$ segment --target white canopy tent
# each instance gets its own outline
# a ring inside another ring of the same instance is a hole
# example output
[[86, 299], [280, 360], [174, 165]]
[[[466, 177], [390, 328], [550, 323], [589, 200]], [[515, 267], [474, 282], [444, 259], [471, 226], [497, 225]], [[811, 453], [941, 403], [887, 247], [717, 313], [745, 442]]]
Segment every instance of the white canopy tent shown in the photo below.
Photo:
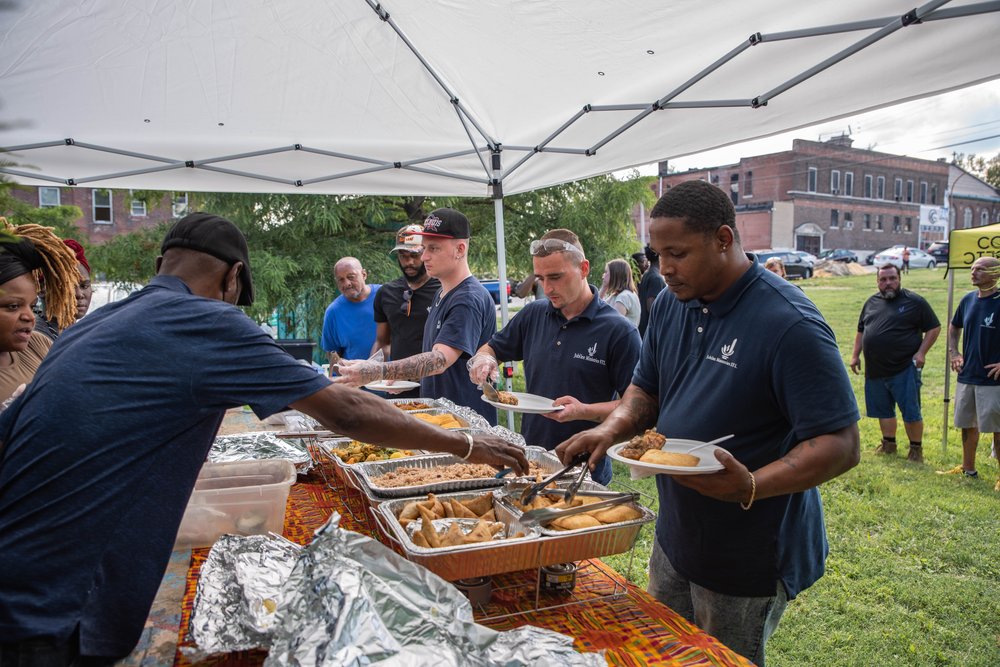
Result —
[[598, 0], [389, 0], [172, 0], [8, 0], [0, 5], [0, 143], [13, 165], [0, 170], [25, 184], [201, 191], [495, 196], [500, 279], [505, 279], [502, 196], [739, 142], [1000, 77], [996, 37], [1000, 30], [1000, 3], [936, 0], [916, 8], [901, 0], [800, 1]]

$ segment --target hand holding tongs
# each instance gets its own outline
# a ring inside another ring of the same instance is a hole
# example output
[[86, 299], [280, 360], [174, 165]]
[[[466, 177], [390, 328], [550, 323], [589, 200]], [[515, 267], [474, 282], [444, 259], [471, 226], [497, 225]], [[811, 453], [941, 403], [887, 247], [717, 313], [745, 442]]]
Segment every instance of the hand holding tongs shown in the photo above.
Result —
[[566, 503], [571, 502], [575, 496], [585, 477], [588, 467], [586, 464], [590, 457], [590, 452], [585, 452], [576, 456], [566, 467], [541, 481], [532, 485], [525, 489], [521, 495], [520, 502], [523, 504], [528, 504], [548, 485], [567, 474], [570, 470], [578, 465], [583, 466], [578, 476], [570, 485], [566, 490]]

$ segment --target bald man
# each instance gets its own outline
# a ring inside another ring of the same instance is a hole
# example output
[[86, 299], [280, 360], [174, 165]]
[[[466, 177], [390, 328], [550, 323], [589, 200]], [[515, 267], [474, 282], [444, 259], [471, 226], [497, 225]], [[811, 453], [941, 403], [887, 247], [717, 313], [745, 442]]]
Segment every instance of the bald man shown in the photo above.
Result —
[[[980, 257], [971, 266], [971, 282], [975, 289], [964, 296], [956, 309], [949, 328], [949, 352], [951, 369], [958, 372], [955, 399], [954, 425], [962, 429], [963, 463], [943, 474], [959, 474], [971, 478], [979, 477], [976, 467], [976, 454], [980, 432], [992, 432], [995, 451], [1000, 452], [1000, 290], [997, 283], [1000, 278], [1000, 261], [995, 257]], [[1000, 492], [1000, 478], [994, 489]], [[962, 344], [961, 353], [959, 346], [960, 337]]]
[[340, 295], [328, 306], [324, 318], [321, 345], [331, 363], [331, 367], [342, 359], [365, 359], [369, 357], [376, 338], [376, 325], [374, 319], [374, 309], [375, 297], [380, 285], [366, 285], [367, 274], [356, 257], [343, 257], [334, 264], [334, 275]]

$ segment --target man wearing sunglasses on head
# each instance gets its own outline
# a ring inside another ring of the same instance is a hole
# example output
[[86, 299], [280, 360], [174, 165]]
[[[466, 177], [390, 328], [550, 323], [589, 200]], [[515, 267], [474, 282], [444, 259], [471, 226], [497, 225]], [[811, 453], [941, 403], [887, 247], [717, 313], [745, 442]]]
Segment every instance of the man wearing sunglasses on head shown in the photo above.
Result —
[[[496, 380], [498, 361], [523, 360], [527, 392], [554, 399], [554, 404], [563, 406], [563, 410], [541, 415], [523, 414], [521, 431], [527, 443], [551, 449], [571, 436], [592, 427], [606, 417], [618, 403], [618, 398], [629, 385], [640, 352], [640, 339], [636, 327], [600, 298], [588, 281], [590, 266], [577, 235], [567, 229], [553, 229], [529, 245], [535, 278], [543, 286], [546, 299], [533, 301], [516, 314], [503, 330], [493, 336], [468, 363], [470, 378], [475, 384]], [[591, 473], [596, 482], [607, 484], [612, 476], [610, 460], [604, 458]]]
[[[375, 297], [374, 308], [374, 319], [376, 323], [376, 341], [371, 351], [373, 355], [381, 349], [386, 359], [398, 360], [414, 356], [422, 351], [423, 331], [434, 296], [442, 283], [428, 274], [422, 260], [422, 226], [414, 224], [401, 228], [396, 236], [396, 245], [389, 253], [395, 253], [403, 276], [383, 285]], [[416, 398], [421, 395], [418, 388], [396, 394], [401, 398]]]

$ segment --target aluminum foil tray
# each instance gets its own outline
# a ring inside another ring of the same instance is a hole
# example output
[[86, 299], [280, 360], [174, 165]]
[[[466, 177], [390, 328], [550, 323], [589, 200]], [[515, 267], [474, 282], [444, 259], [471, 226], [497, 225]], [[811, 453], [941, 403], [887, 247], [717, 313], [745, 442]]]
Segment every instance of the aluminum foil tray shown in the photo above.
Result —
[[[341, 437], [321, 440], [316, 444], [326, 453], [328, 458], [332, 461], [336, 477], [342, 482], [355, 489], [361, 490], [361, 485], [357, 477], [357, 468], [361, 463], [348, 464], [331, 452], [342, 444], [351, 442], [353, 438]], [[409, 461], [418, 457], [428, 455], [427, 451], [414, 449], [414, 455], [400, 459], [388, 459], [391, 460]]]
[[[384, 500], [374, 514], [384, 534], [401, 547], [407, 560], [422, 565], [444, 579], [451, 581], [523, 570], [538, 567], [541, 540], [537, 529], [525, 529], [519, 522], [518, 517], [505, 505], [494, 502], [494, 510], [498, 521], [504, 523], [509, 533], [526, 532], [526, 537], [440, 548], [428, 548], [415, 545], [408, 537], [406, 531], [396, 517], [406, 504], [420, 498]], [[481, 495], [484, 491], [439, 494], [440, 499], [452, 498], [460, 500]]]
[[468, 419], [457, 412], [443, 407], [432, 407], [426, 409], [407, 411], [407, 414], [414, 415], [418, 414], [431, 415], [439, 415], [446, 414], [455, 418], [461, 425], [460, 427], [446, 429], [450, 431], [460, 431], [467, 430], [474, 428]]
[[[377, 499], [424, 496], [428, 493], [446, 493], [466, 490], [495, 488], [505, 485], [505, 480], [493, 477], [443, 481], [430, 484], [398, 487], [381, 487], [373, 483], [372, 479], [405, 466], [429, 469], [438, 466], [467, 463], [460, 458], [449, 454], [435, 454], [426, 456], [362, 463], [355, 466], [362, 489], [373, 501]], [[555, 455], [541, 448], [529, 447], [525, 451], [528, 460], [537, 462], [542, 468], [544, 474], [551, 474], [561, 470], [563, 466]]]
[[[641, 517], [630, 521], [608, 524], [597, 527], [568, 530], [555, 530], [542, 527], [540, 531], [542, 535], [538, 566], [575, 561], [626, 552], [631, 548], [642, 526], [655, 520], [656, 516], [651, 510], [638, 503], [627, 504], [643, 513]], [[498, 498], [497, 507], [503, 507], [515, 516], [520, 518], [521, 512], [506, 502], [504, 491], [495, 491]], [[609, 488], [592, 481], [586, 481], [581, 485], [579, 493], [583, 495], [594, 490], [607, 491]]]

